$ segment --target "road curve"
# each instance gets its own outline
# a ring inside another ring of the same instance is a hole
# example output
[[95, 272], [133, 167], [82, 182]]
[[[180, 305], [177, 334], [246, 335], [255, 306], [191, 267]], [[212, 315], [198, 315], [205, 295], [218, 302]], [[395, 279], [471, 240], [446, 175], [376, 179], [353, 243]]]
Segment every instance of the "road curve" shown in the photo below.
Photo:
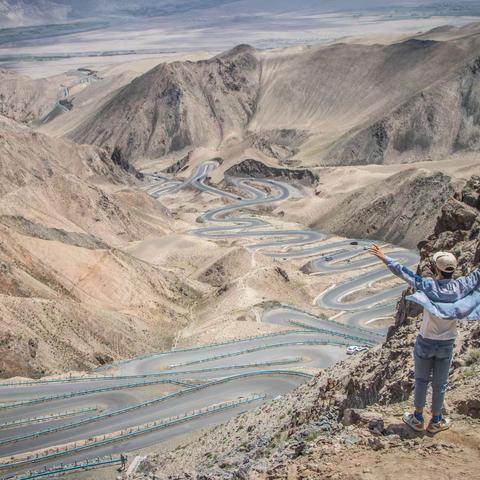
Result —
[[[181, 415], [226, 401], [261, 395], [271, 399], [287, 393], [306, 380], [297, 374], [307, 368], [324, 368], [346, 358], [346, 346], [353, 344], [374, 344], [382, 340], [375, 328], [360, 328], [389, 315], [393, 310], [392, 300], [398, 295], [400, 287], [388, 288], [376, 293], [353, 299], [351, 294], [372, 284], [378, 284], [388, 273], [384, 267], [375, 269], [376, 259], [362, 257], [367, 242], [359, 240], [330, 241], [325, 233], [301, 229], [278, 230], [260, 218], [234, 212], [286, 200], [290, 194], [288, 186], [280, 182], [268, 179], [227, 178], [239, 195], [206, 184], [208, 173], [219, 165], [213, 161], [200, 164], [191, 177], [184, 181], [157, 174], [150, 174], [156, 182], [146, 190], [154, 197], [177, 193], [185, 188], [194, 188], [206, 193], [228, 199], [232, 203], [204, 212], [198, 220], [205, 225], [190, 232], [205, 238], [244, 238], [252, 240], [248, 248], [276, 258], [307, 258], [305, 269], [312, 275], [328, 275], [352, 270], [353, 277], [323, 292], [315, 299], [318, 305], [347, 314], [341, 316], [341, 321], [316, 317], [289, 306], [276, 307], [264, 313], [264, 321], [286, 327], [284, 332], [208, 346], [157, 353], [113, 364], [101, 370], [104, 377], [0, 386], [0, 403], [41, 399], [32, 406], [0, 409], [0, 457], [6, 458], [36, 450], [128, 430], [158, 419]], [[2, 467], [0, 459], [0, 475], [12, 475], [29, 469], [40, 468], [117, 453], [134, 451], [166, 440], [176, 435], [222, 421], [241, 411], [257, 406], [259, 401], [193, 419], [186, 423], [82, 451], [69, 450], [59, 459], [47, 458], [36, 461], [35, 466]], [[391, 255], [411, 266], [416, 260], [415, 254], [399, 249]], [[55, 414], [73, 409], [81, 413], [59, 418]], [[2, 423], [21, 422], [17, 427], [1, 428]], [[41, 424], [27, 420], [35, 416], [44, 416]]]
[[[309, 230], [280, 230], [272, 228], [265, 220], [254, 217], [230, 215], [235, 211], [264, 204], [279, 202], [289, 197], [289, 189], [281, 182], [269, 179], [250, 179], [230, 177], [228, 179], [235, 188], [248, 194], [253, 194], [253, 198], [238, 200], [233, 204], [212, 209], [201, 215], [200, 221], [215, 225], [193, 230], [191, 234], [211, 238], [275, 238], [276, 240], [250, 244], [247, 248], [259, 251], [267, 256], [286, 259], [293, 258], [314, 257], [306, 266], [311, 274], [321, 274], [347, 272], [353, 272], [377, 265], [379, 261], [372, 257], [364, 257], [365, 251], [369, 242], [355, 239], [328, 242], [326, 234]], [[379, 292], [364, 296], [356, 300], [346, 299], [351, 295], [367, 288], [383, 279], [391, 276], [382, 263], [379, 269], [360, 273], [352, 278], [335, 285], [315, 298], [316, 304], [325, 308], [345, 312], [358, 312], [381, 306], [383, 319], [387, 314], [387, 309], [393, 314], [392, 300], [398, 297], [405, 287], [401, 285], [383, 289]], [[419, 261], [415, 253], [400, 249], [389, 254], [394, 258], [408, 266], [412, 266]], [[211, 193], [211, 189], [205, 185], [206, 171], [205, 165], [200, 165], [193, 176], [195, 187]], [[268, 195], [256, 186], [268, 187], [273, 193]], [[369, 320], [368, 315], [359, 318]], [[280, 251], [271, 250], [280, 247]]]

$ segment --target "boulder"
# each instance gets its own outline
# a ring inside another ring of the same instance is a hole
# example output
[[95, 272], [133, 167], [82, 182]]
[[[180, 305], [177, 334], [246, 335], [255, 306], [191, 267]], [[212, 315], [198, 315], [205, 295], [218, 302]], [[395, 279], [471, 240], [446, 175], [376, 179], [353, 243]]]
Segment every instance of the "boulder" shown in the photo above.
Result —
[[354, 425], [358, 425], [367, 426], [369, 430], [377, 434], [381, 434], [384, 428], [384, 423], [383, 418], [380, 414], [362, 409], [348, 408], [344, 410], [343, 417], [343, 424], [346, 426]]

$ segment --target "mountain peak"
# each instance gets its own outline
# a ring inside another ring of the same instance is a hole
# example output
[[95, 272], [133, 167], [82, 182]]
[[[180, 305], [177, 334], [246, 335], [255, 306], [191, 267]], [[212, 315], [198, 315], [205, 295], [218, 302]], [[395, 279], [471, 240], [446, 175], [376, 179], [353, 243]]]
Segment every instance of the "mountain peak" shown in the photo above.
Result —
[[215, 58], [226, 58], [247, 54], [254, 54], [256, 53], [256, 49], [250, 45], [246, 44], [239, 44], [231, 49], [221, 53]]

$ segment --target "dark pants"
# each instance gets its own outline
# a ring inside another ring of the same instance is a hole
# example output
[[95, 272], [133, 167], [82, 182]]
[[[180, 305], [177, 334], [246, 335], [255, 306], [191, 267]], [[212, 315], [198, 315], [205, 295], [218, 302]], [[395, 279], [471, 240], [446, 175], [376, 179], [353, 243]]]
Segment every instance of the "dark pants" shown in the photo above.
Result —
[[415, 397], [414, 404], [416, 408], [421, 409], [425, 407], [428, 383], [431, 381], [432, 387], [432, 412], [438, 415], [442, 411], [445, 395], [448, 384], [448, 377], [453, 355], [454, 344], [455, 340], [431, 340], [418, 335], [415, 345], [414, 351], [415, 369]]

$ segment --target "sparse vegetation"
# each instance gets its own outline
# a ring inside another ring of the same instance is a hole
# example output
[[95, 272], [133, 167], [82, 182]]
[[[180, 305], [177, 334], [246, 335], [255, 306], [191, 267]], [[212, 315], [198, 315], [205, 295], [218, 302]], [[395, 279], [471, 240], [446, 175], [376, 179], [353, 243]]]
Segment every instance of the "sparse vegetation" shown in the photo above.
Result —
[[480, 348], [472, 348], [467, 351], [467, 352], [464, 358], [465, 364], [465, 365], [469, 366], [476, 365], [480, 364]]

